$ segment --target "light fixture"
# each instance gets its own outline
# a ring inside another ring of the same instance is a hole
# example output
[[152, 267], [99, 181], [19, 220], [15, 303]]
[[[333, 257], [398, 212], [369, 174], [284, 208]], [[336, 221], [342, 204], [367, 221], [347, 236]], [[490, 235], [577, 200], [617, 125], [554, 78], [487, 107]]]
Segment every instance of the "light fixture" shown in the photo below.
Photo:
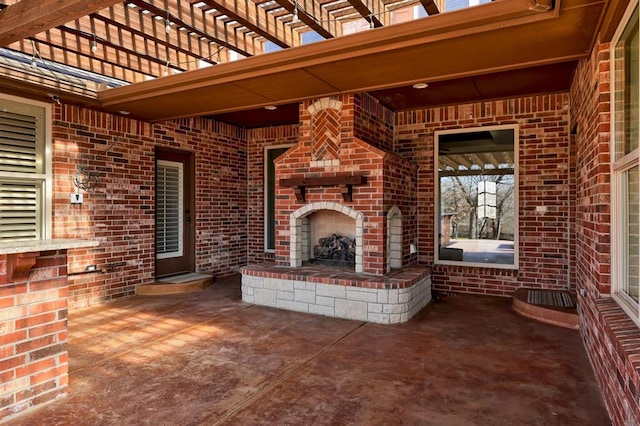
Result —
[[165, 30], [168, 35], [171, 31], [171, 22], [169, 18], [169, 12], [167, 9], [167, 14], [165, 22]]
[[164, 76], [168, 76], [169, 74], [169, 70], [170, 62], [168, 61], [167, 60], [164, 71]]
[[91, 47], [91, 49], [92, 53], [96, 53], [98, 49], [96, 36], [94, 33], [92, 42]]
[[417, 83], [412, 86], [415, 89], [424, 89], [428, 87], [429, 86], [428, 83]]
[[31, 42], [33, 53], [30, 64], [31, 68], [37, 68], [37, 57], [39, 54], [36, 46], [34, 40], [31, 40]]
[[296, 25], [299, 21], [298, 10], [298, 5], [297, 1], [298, 0], [294, 1], [294, 6], [292, 23]]
[[125, 116], [130, 114], [130, 112], [125, 110], [119, 110], [121, 111], [117, 111], [122, 115], [126, 115]]
[[373, 14], [370, 14], [369, 17], [370, 25], [370, 29], [373, 29], [375, 27], [374, 23], [374, 19], [372, 18], [374, 18]]
[[272, 111], [277, 109], [277, 106], [273, 105], [267, 105], [263, 107], [265, 108], [263, 109], [269, 110], [267, 111]]

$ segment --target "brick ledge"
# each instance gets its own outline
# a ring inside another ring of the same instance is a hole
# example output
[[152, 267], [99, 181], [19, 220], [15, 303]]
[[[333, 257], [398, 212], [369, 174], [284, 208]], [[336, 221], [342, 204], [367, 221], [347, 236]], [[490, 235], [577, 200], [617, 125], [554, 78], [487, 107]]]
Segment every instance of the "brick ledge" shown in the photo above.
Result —
[[270, 263], [243, 266], [240, 271], [244, 275], [265, 278], [283, 279], [343, 286], [378, 289], [402, 289], [411, 287], [431, 275], [431, 268], [427, 266], [412, 265], [381, 276], [377, 276], [333, 269], [328, 267], [314, 266], [304, 266], [296, 268], [276, 266]]

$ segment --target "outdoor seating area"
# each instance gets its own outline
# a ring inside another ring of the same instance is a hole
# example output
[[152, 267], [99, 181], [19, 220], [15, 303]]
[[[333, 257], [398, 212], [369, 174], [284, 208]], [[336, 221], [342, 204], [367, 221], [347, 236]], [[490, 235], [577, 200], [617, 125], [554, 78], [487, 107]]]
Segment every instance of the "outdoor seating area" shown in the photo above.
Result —
[[348, 425], [378, 424], [463, 425], [467, 424], [499, 426], [556, 424], [583, 426], [602, 426], [610, 422], [578, 332], [536, 322], [515, 314], [508, 299], [482, 296], [442, 295], [405, 324], [390, 326], [312, 315], [242, 303], [238, 274], [197, 292], [170, 296], [142, 296], [102, 306], [80, 309], [71, 313], [69, 323], [70, 394], [10, 421], [13, 426], [46, 425], [149, 424], [211, 425], [234, 424], [270, 425], [281, 424]]
[[0, 424], [247, 424], [640, 425], [640, 113], [640, 0], [0, 0]]

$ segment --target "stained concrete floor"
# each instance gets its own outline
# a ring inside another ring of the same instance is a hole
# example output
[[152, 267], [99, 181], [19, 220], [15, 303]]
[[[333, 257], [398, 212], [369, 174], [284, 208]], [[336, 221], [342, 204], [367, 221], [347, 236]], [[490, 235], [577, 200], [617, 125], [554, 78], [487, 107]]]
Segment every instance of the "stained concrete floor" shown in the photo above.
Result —
[[77, 310], [70, 312], [70, 377], [69, 396], [13, 419], [12, 425], [324, 425], [610, 425], [578, 332], [526, 320], [512, 311], [509, 299], [455, 295], [433, 302], [406, 325], [385, 326], [276, 310], [242, 303], [238, 276], [219, 281], [205, 291], [178, 296], [140, 297], [103, 306]]

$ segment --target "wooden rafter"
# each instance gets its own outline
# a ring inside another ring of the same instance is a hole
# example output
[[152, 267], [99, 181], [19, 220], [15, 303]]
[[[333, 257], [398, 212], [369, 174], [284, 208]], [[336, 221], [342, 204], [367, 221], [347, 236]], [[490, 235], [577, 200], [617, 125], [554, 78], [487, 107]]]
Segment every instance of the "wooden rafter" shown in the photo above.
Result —
[[281, 21], [276, 19], [274, 15], [268, 13], [250, 0], [204, 0], [203, 2], [218, 11], [226, 15], [257, 34], [283, 48], [287, 48], [299, 44], [299, 37], [297, 41], [293, 36], [293, 31]]
[[[178, 59], [173, 62], [161, 59], [145, 53], [139, 52], [133, 49], [116, 44], [107, 39], [101, 39], [97, 46], [96, 55], [102, 51], [103, 52], [101, 60], [114, 63], [113, 58], [123, 55], [128, 57], [127, 63], [130, 64], [145, 61], [162, 66], [169, 66], [180, 71], [187, 71], [187, 69], [178, 65]], [[68, 42], [64, 39], [61, 44], [66, 51], [87, 52], [91, 52], [91, 44], [93, 41], [93, 36], [83, 31], [65, 26], [58, 28], [62, 31], [75, 37], [76, 43]], [[81, 39], [85, 43], [80, 43]], [[88, 50], [86, 46], [90, 46]], [[170, 64], [166, 65], [168, 61]]]
[[[196, 13], [189, 5], [183, 6], [180, 2], [176, 8], [165, 10], [155, 3], [161, 3], [154, 0], [129, 0], [129, 2], [144, 10], [148, 10], [152, 14], [167, 19], [179, 29], [182, 28], [189, 33], [205, 39], [210, 42], [238, 52], [245, 56], [252, 56], [257, 53], [255, 47], [240, 38], [236, 34], [231, 34], [227, 28], [218, 28], [217, 22], [207, 25], [203, 16]], [[182, 9], [187, 6], [187, 10]]]
[[349, 0], [349, 4], [368, 22], [373, 23], [374, 27], [381, 27], [384, 25], [383, 22], [386, 18], [384, 4], [378, 0], [373, 0], [369, 1], [365, 0]]
[[[112, 27], [117, 28], [124, 33], [130, 33], [132, 40], [132, 49], [139, 50], [139, 43], [135, 40], [144, 40], [146, 44], [151, 43], [156, 44], [165, 49], [175, 50], [176, 54], [181, 54], [196, 60], [201, 58], [204, 61], [213, 64], [217, 62], [210, 58], [217, 49], [218, 45], [213, 45], [216, 49], [212, 49], [212, 44], [207, 42], [202, 41], [199, 37], [189, 36], [196, 39], [195, 45], [191, 42], [184, 42], [179, 32], [172, 32], [168, 34], [164, 31], [164, 22], [160, 23], [147, 14], [139, 13], [131, 13], [129, 8], [122, 4], [118, 4], [110, 8], [91, 15], [90, 17], [96, 21], [103, 22], [106, 27]], [[161, 27], [158, 32], [157, 26]], [[193, 67], [186, 67], [190, 69]]]
[[311, 29], [319, 34], [326, 39], [334, 38], [340, 34], [339, 27], [333, 18], [324, 10], [319, 7], [318, 3], [312, 0], [290, 1], [292, 0], [275, 0], [279, 5], [286, 9], [289, 13], [294, 14], [294, 10], [297, 8], [298, 19]]
[[92, 1], [80, 0], [22, 0], [0, 11], [0, 46], [5, 46], [68, 22], [82, 17], [118, 3], [123, 0], [96, 0]]
[[150, 75], [154, 72], [149, 68], [148, 72], [140, 71], [140, 65], [136, 69], [120, 64], [116, 64], [99, 60], [88, 54], [63, 49], [57, 42], [49, 41], [46, 37], [42, 39], [33, 38], [21, 40], [6, 47], [15, 50], [25, 52], [32, 52], [31, 40], [33, 40], [40, 56], [47, 61], [57, 61], [58, 58], [64, 57], [66, 65], [90, 71], [124, 81], [135, 82], [144, 81], [146, 75]]
[[444, 8], [444, 0], [420, 0], [421, 3], [428, 15], [434, 15], [440, 13]]

